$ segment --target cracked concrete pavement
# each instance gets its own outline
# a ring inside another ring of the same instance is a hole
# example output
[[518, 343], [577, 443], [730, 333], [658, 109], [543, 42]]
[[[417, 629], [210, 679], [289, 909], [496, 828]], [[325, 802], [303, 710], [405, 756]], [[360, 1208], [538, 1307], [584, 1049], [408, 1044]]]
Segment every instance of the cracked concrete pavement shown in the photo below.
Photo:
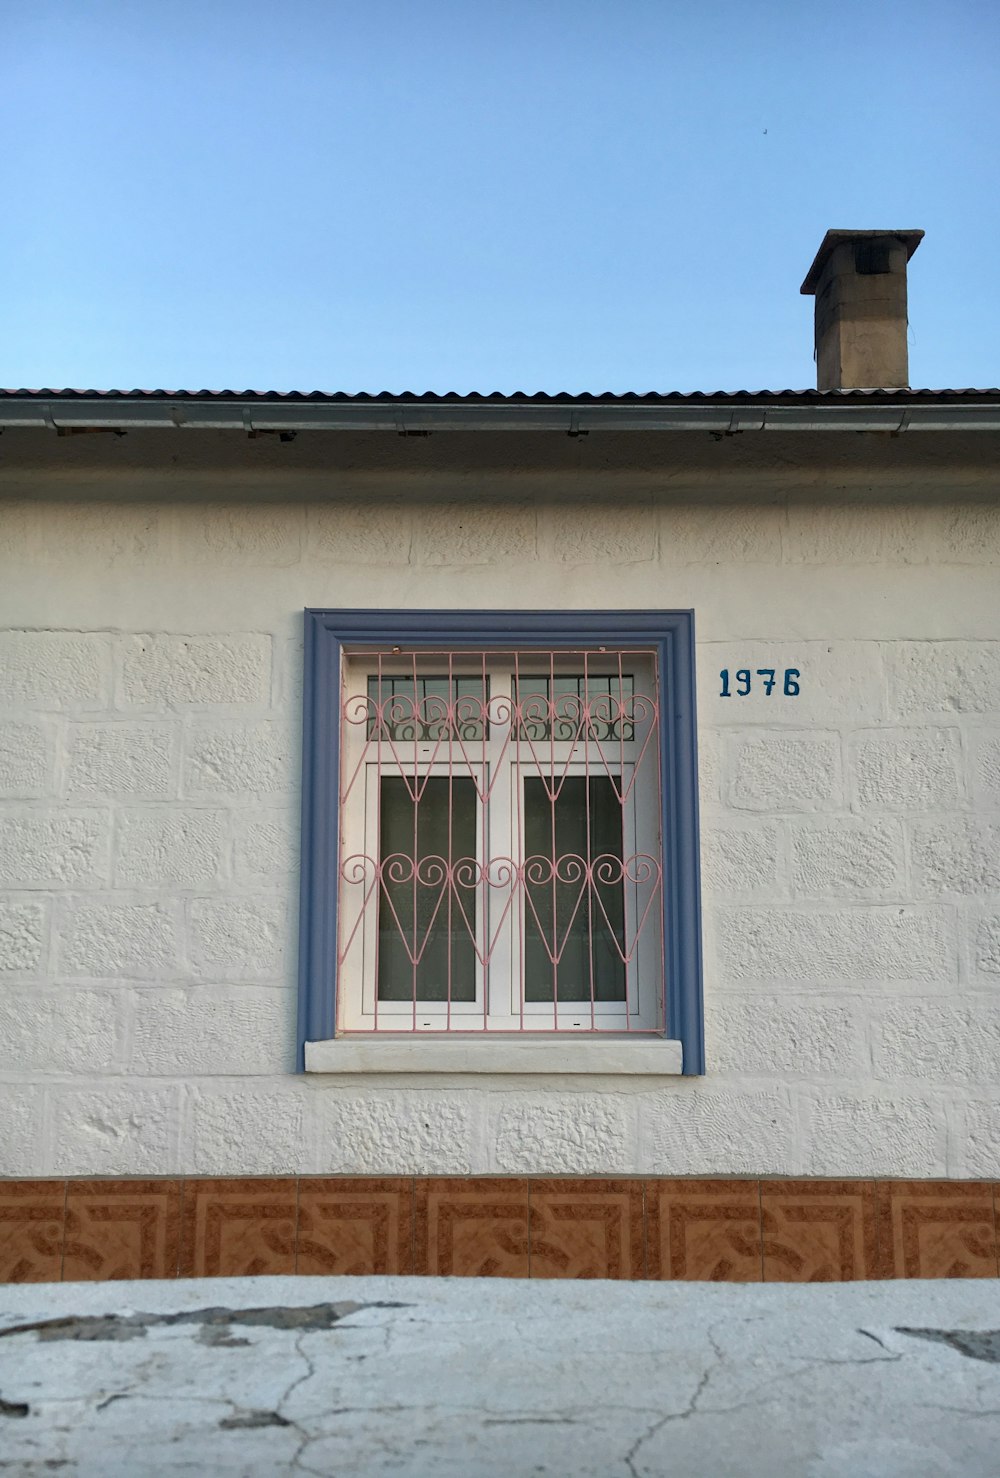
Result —
[[105, 1478], [128, 1474], [346, 1475], [458, 1478], [558, 1477], [651, 1478], [662, 1474], [824, 1478], [973, 1478], [1000, 1473], [1000, 1283], [984, 1280], [798, 1286], [350, 1278], [271, 1278], [5, 1287], [0, 1301], [0, 1474], [33, 1475], [54, 1471]]

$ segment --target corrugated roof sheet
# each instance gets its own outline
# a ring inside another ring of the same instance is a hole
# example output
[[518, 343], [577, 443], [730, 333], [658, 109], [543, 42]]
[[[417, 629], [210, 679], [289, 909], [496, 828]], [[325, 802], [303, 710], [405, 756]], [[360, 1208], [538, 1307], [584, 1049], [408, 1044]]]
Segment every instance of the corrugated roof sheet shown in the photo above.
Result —
[[363, 392], [211, 390], [40, 388], [0, 389], [0, 400], [118, 400], [226, 401], [343, 404], [418, 404], [427, 405], [468, 404], [603, 405], [734, 404], [749, 404], [889, 400], [895, 404], [962, 401], [995, 401], [1000, 395], [1000, 388], [916, 388], [829, 390], [803, 389], [669, 392], [511, 392]]

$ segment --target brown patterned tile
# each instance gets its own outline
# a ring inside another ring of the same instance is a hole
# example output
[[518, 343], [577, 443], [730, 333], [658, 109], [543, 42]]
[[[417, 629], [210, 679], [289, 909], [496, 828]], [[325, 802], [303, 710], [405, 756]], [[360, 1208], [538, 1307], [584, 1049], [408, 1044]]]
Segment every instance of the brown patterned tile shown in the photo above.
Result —
[[64, 1181], [0, 1181], [0, 1282], [13, 1283], [59, 1281], [61, 1277], [66, 1189]]
[[416, 1183], [414, 1198], [414, 1273], [443, 1276], [481, 1276], [528, 1277], [528, 1193], [525, 1179], [425, 1179]]
[[185, 1181], [183, 1190], [180, 1276], [233, 1276], [294, 1273], [295, 1267], [295, 1235], [297, 1187], [295, 1179], [210, 1179]]
[[643, 1186], [641, 1181], [618, 1180], [559, 1180], [529, 1181], [530, 1276], [541, 1278], [591, 1278], [630, 1279], [644, 1276], [643, 1229]]
[[663, 1180], [646, 1182], [646, 1221], [647, 1277], [660, 1279], [748, 1282], [762, 1280], [762, 1271], [758, 1183], [753, 1180]]
[[299, 1180], [299, 1192], [296, 1271], [301, 1274], [407, 1274], [411, 1269], [412, 1213], [412, 1181], [404, 1178], [368, 1179], [321, 1178]]
[[760, 1183], [764, 1281], [811, 1282], [862, 1280], [878, 1276], [875, 1188], [873, 1181], [765, 1181]]
[[64, 1280], [103, 1280], [176, 1277], [178, 1265], [181, 1181], [70, 1181], [66, 1201], [66, 1224], [63, 1274]]
[[878, 1230], [880, 1276], [902, 1278], [971, 1277], [996, 1277], [998, 1269], [992, 1188], [987, 1182], [923, 1182], [885, 1181], [877, 1185]]

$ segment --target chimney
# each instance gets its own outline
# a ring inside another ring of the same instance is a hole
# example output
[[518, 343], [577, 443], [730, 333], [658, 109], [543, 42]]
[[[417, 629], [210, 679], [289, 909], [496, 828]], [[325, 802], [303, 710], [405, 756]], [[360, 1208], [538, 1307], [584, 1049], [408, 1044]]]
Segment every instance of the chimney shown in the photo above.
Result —
[[828, 230], [801, 288], [802, 295], [815, 295], [815, 351], [818, 389], [901, 388], [908, 386], [907, 313], [907, 265], [925, 233], [921, 230]]

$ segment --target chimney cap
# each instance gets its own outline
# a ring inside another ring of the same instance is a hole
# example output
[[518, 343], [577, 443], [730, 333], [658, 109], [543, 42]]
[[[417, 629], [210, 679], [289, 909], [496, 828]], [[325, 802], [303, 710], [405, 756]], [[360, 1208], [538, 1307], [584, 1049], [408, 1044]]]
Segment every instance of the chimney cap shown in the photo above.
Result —
[[907, 262], [912, 257], [925, 233], [920, 229], [888, 230], [865, 230], [831, 229], [825, 235], [813, 262], [800, 288], [801, 295], [813, 295], [816, 291], [822, 270], [828, 257], [835, 247], [845, 242], [870, 241], [876, 239], [893, 238], [905, 244], [907, 251]]

